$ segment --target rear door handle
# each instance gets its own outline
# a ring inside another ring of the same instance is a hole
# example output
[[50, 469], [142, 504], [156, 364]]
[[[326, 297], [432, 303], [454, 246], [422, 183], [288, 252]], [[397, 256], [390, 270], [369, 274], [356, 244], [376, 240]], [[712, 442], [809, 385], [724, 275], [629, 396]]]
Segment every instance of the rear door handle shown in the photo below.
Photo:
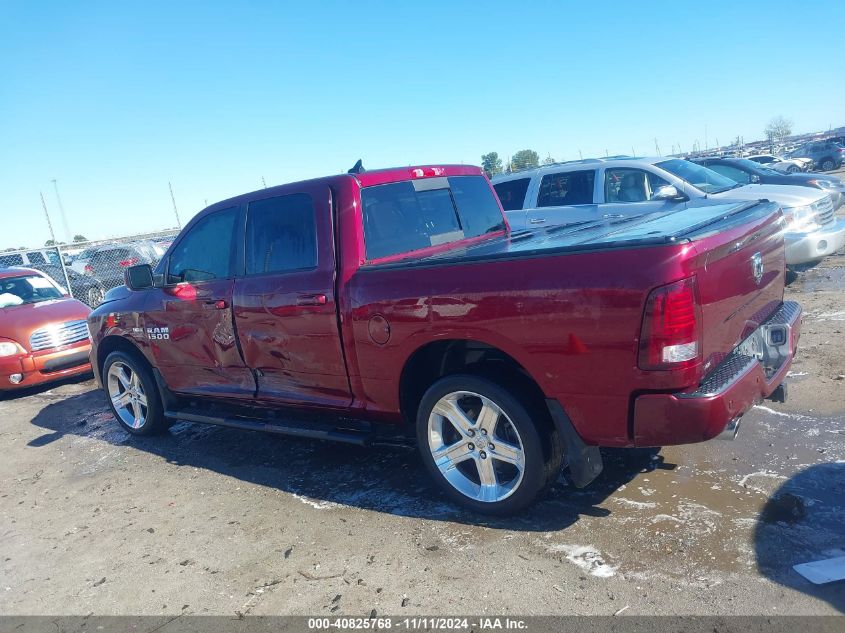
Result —
[[211, 310], [213, 309], [220, 310], [227, 309], [228, 305], [227, 301], [223, 300], [210, 300], [203, 303], [203, 308]]
[[312, 295], [300, 295], [297, 299], [297, 305], [302, 306], [314, 306], [325, 305], [327, 302], [327, 296], [324, 294], [316, 294]]
[[529, 224], [541, 224], [546, 222], [546, 218], [534, 218], [529, 220]]

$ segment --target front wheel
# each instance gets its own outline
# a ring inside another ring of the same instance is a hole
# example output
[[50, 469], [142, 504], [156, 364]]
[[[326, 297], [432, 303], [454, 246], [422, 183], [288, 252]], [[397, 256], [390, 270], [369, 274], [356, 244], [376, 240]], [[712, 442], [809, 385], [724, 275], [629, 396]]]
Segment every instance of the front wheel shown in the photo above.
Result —
[[835, 162], [829, 158], [825, 158], [821, 163], [821, 171], [832, 171], [835, 167]]
[[418, 446], [427, 469], [445, 492], [458, 503], [475, 511], [495, 515], [512, 514], [530, 505], [557, 475], [560, 468], [561, 456], [556, 447], [547, 446], [544, 457], [544, 443], [557, 441], [552, 433], [544, 430], [544, 421], [533, 417], [521, 399], [497, 384], [480, 377], [468, 375], [456, 375], [443, 378], [431, 386], [422, 398], [417, 415]]
[[103, 367], [103, 382], [113, 414], [125, 430], [136, 435], [151, 435], [165, 431], [167, 425], [160, 397], [153, 377], [146, 363], [131, 355], [121, 351], [114, 351], [107, 357]]
[[799, 171], [798, 167], [794, 165], [790, 165], [786, 170], [788, 174], [793, 174]]

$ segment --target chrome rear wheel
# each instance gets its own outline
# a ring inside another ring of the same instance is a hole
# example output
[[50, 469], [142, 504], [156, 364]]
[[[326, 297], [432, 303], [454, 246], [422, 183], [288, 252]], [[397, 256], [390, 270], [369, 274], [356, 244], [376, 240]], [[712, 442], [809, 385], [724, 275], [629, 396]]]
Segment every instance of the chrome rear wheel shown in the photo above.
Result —
[[445, 395], [436, 402], [428, 418], [428, 447], [435, 465], [448, 483], [461, 494], [478, 502], [493, 503], [507, 499], [520, 487], [525, 471], [525, 450], [519, 432], [501, 406], [486, 396], [469, 391], [455, 391]]

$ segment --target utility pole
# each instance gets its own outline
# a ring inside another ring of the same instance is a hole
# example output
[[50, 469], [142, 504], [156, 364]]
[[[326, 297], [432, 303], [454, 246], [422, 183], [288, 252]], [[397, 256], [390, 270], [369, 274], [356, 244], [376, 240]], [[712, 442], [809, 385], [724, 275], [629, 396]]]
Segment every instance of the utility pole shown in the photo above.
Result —
[[52, 182], [57, 200], [58, 204], [63, 228], [65, 233], [66, 240], [69, 244], [72, 240], [72, 237], [58, 189], [57, 184], [57, 180], [53, 178]]
[[582, 161], [583, 160], [583, 156], [581, 151], [579, 147], [578, 153], [579, 151], [579, 157]]
[[50, 233], [51, 239], [55, 246], [59, 257], [59, 260], [66, 283], [66, 291], [72, 295], [71, 286], [67, 271], [61, 251], [56, 242], [54, 233], [44, 197], [43, 192], [39, 192], [48, 227]]
[[266, 182], [263, 176], [261, 176], [261, 180], [264, 188], [265, 190], [267, 187]]
[[170, 194], [177, 223], [177, 227], [181, 230], [181, 223], [173, 191], [171, 182], [168, 180], [169, 191], [170, 189]]
[[655, 136], [654, 140], [655, 144], [655, 148], [658, 156], [662, 156], [661, 152], [660, 154], [660, 150], [657, 139]]
[[708, 127], [706, 122], [705, 124], [704, 134], [705, 138], [705, 151], [709, 148], [708, 139]]
[[55, 245], [56, 242], [55, 237], [52, 225], [48, 212], [43, 194], [43, 192], [39, 192], [42, 204], [42, 207], [44, 211], [48, 226], [50, 234], [51, 240]]

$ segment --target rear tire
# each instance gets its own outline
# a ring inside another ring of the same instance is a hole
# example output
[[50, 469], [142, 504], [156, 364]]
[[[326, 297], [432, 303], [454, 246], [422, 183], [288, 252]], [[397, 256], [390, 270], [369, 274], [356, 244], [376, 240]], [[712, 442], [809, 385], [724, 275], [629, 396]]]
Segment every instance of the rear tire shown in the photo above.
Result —
[[121, 351], [115, 351], [108, 355], [103, 366], [102, 379], [105, 391], [114, 416], [122, 427], [131, 434], [144, 436], [157, 434], [165, 431], [168, 427], [156, 382], [147, 363], [134, 355]]
[[440, 379], [427, 390], [420, 403], [417, 414], [417, 438], [421, 457], [430, 474], [449, 497], [462, 506], [480, 513], [501, 516], [516, 513], [533, 503], [556, 478], [560, 470], [562, 454], [559, 448], [552, 445], [557, 439], [544, 422], [529, 412], [534, 409], [524, 396], [518, 395], [483, 377], [458, 374]]

